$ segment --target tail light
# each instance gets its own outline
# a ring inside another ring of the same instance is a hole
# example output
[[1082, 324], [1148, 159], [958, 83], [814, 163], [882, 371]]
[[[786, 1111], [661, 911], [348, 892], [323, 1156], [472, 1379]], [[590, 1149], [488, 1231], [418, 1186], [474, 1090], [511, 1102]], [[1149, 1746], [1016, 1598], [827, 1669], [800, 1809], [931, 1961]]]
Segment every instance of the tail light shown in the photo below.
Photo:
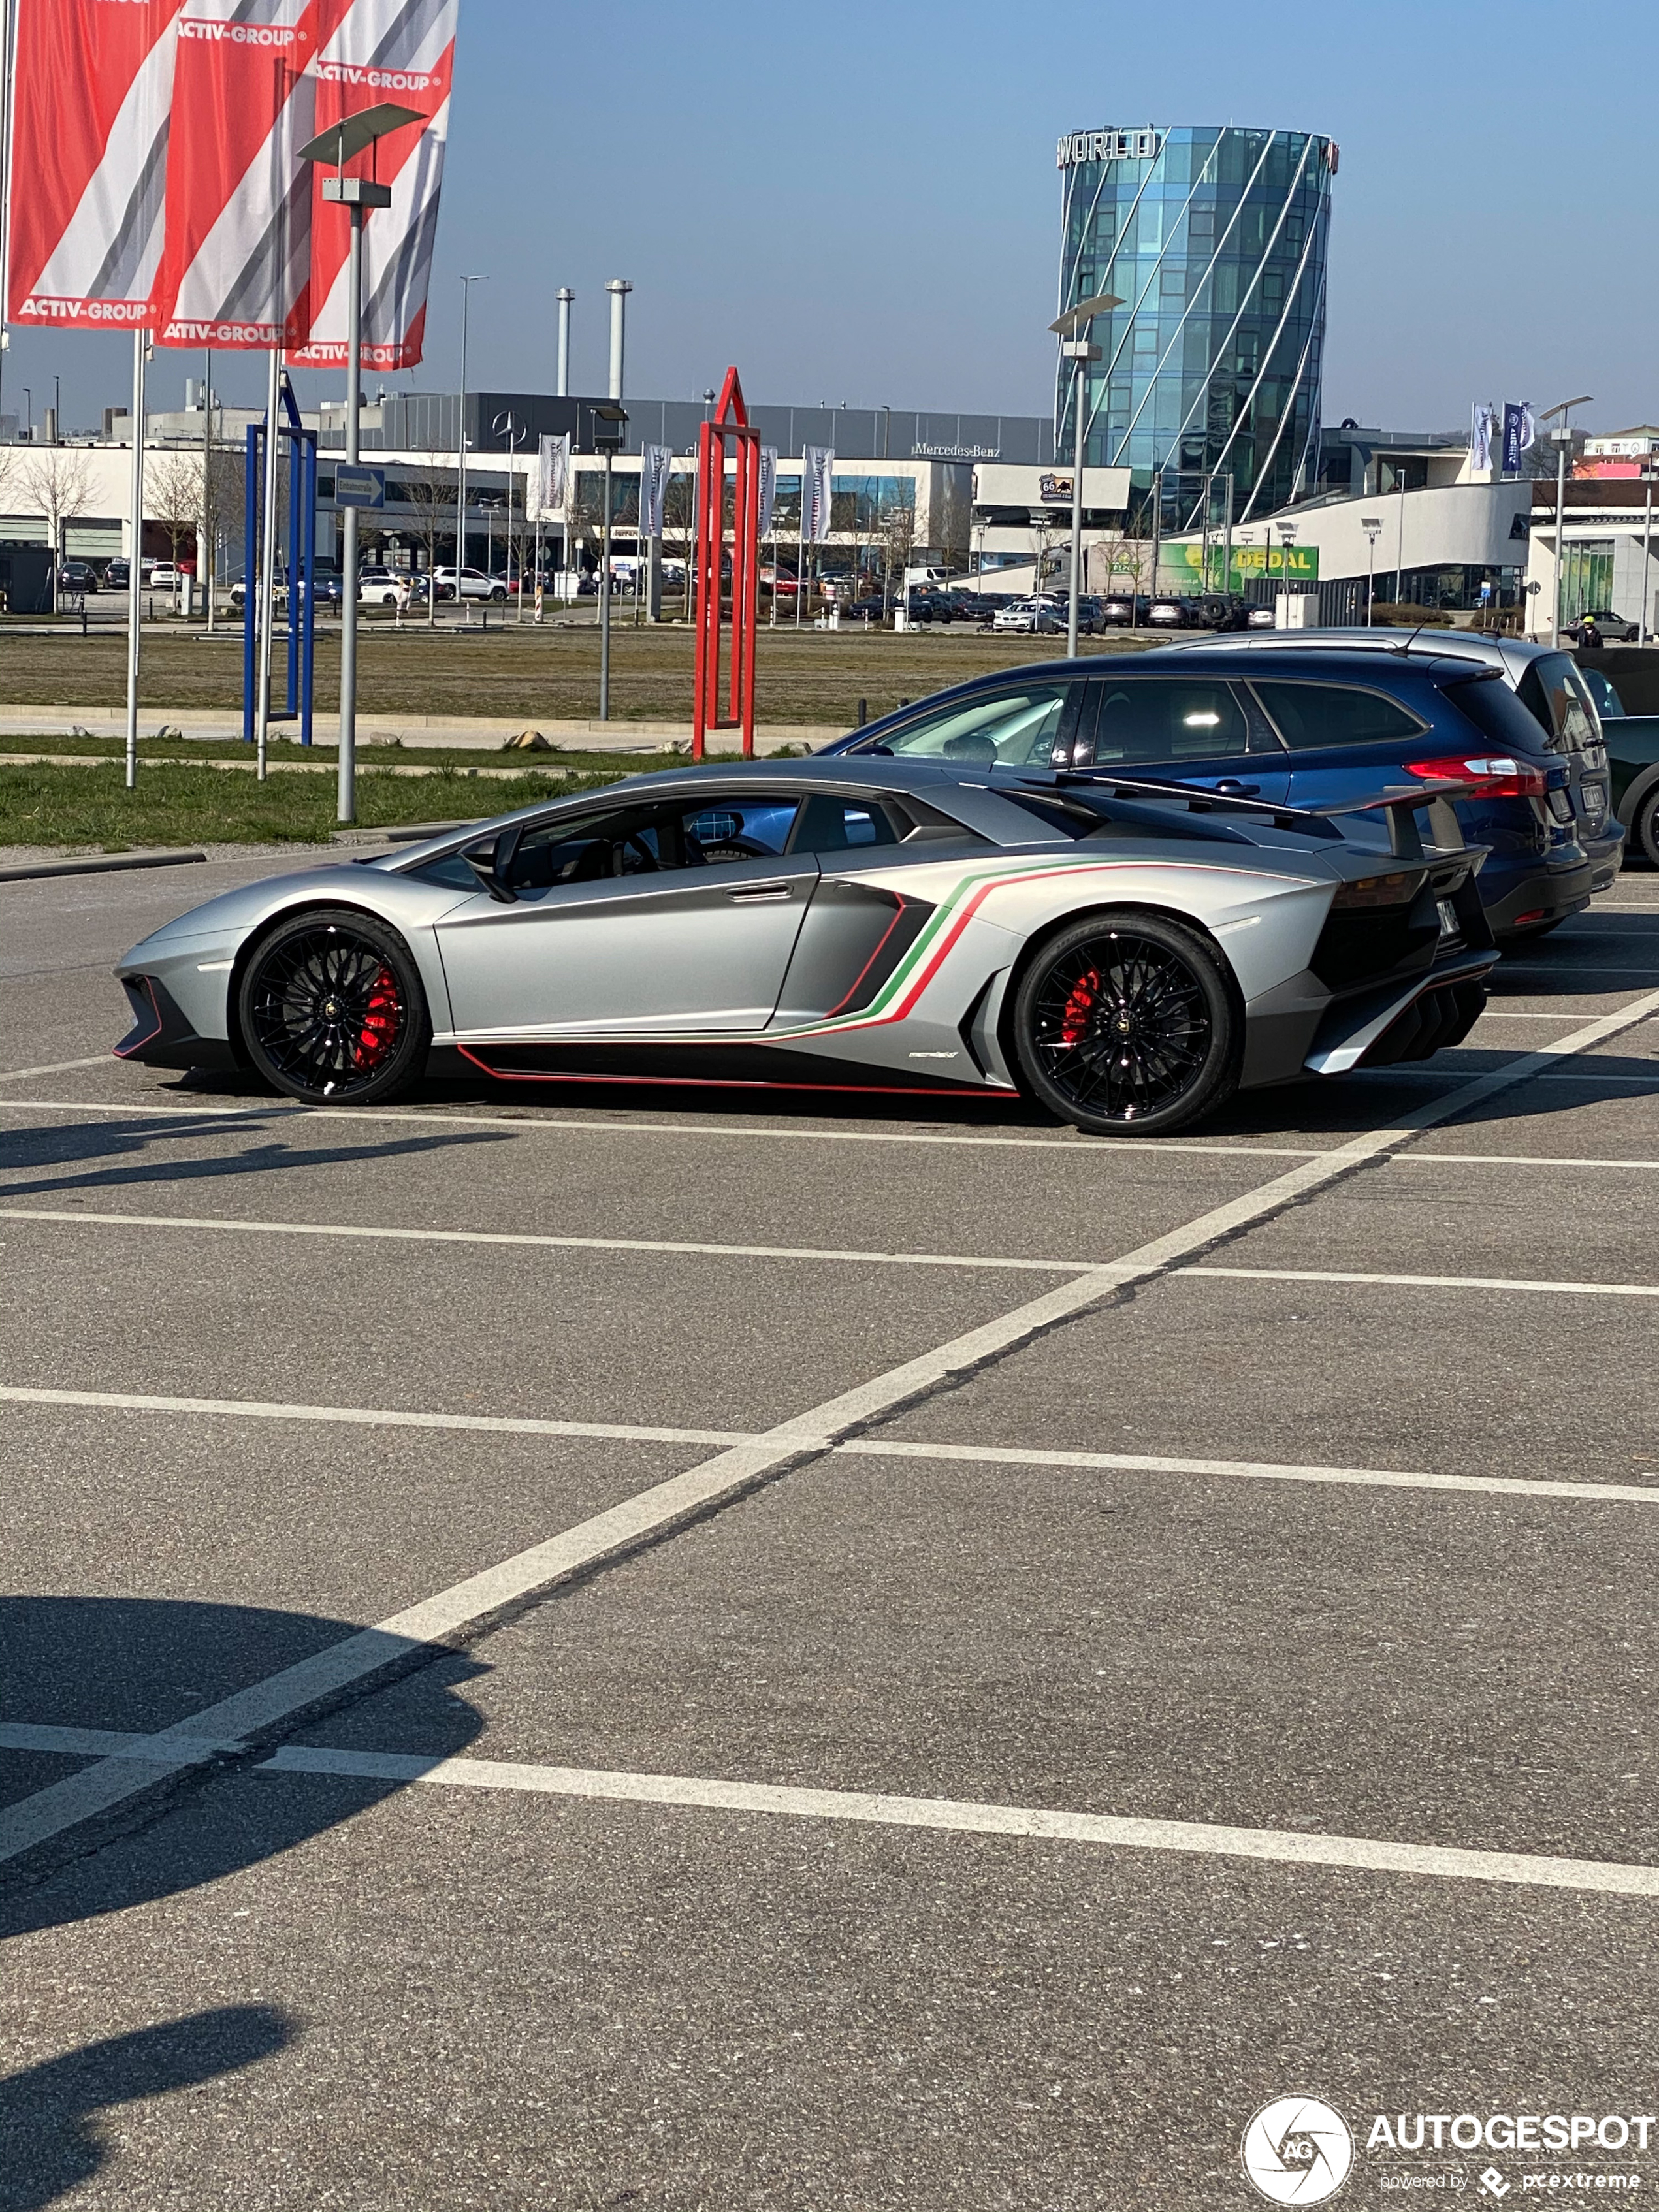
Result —
[[1352, 880], [1340, 885], [1332, 901], [1332, 910], [1398, 907], [1411, 902], [1424, 879], [1420, 871], [1404, 871]]
[[1544, 769], [1510, 756], [1489, 757], [1449, 757], [1406, 763], [1406, 772], [1425, 781], [1465, 783], [1471, 796], [1525, 798], [1543, 798], [1548, 784]]

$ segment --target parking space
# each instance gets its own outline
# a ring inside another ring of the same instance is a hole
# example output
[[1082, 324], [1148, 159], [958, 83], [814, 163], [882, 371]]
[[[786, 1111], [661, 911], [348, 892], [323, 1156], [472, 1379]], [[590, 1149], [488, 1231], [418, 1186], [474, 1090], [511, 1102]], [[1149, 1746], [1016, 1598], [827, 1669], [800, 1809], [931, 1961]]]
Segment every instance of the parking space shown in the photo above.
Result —
[[1659, 1844], [1651, 1716], [1659, 1454], [1634, 1406], [1659, 1317], [1650, 1238], [1659, 1018], [1630, 1019], [1659, 988], [1659, 878], [1640, 878], [1510, 963], [1472, 1038], [1431, 1064], [1252, 1097], [1187, 1139], [1114, 1146], [1019, 1107], [430, 1088], [402, 1108], [307, 1112], [233, 1083], [120, 1066], [99, 1057], [121, 1019], [106, 967], [128, 941], [204, 893], [201, 868], [167, 877], [3, 888], [0, 1253], [9, 1297], [0, 1385], [9, 1568], [0, 1613], [0, 1929], [10, 1937], [0, 2115], [17, 2119], [0, 2205], [230, 2203], [252, 2172], [270, 2205], [726, 2208], [1243, 2206], [1238, 2135], [1267, 2098], [1304, 2088], [1348, 2110], [1642, 2110]]

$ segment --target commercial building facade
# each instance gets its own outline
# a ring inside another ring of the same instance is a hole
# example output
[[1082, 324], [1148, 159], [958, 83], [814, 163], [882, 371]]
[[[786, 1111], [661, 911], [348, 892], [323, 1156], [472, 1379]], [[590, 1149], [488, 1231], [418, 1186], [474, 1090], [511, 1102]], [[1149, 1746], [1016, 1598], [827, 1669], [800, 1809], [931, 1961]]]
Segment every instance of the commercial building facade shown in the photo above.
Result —
[[[1117, 294], [1124, 304], [1095, 319], [1092, 335], [1103, 355], [1084, 374], [1085, 453], [1089, 464], [1130, 469], [1138, 492], [1161, 478], [1164, 529], [1181, 530], [1200, 520], [1206, 479], [1231, 476], [1233, 518], [1244, 521], [1287, 505], [1308, 483], [1319, 433], [1330, 198], [1339, 150], [1328, 137], [1228, 125], [1077, 131], [1059, 141], [1062, 193], [1061, 310], [1102, 292]], [[1073, 453], [1073, 369], [1061, 361], [1056, 383], [1056, 444], [1062, 457]], [[1207, 491], [1218, 520], [1224, 495], [1213, 482]]]

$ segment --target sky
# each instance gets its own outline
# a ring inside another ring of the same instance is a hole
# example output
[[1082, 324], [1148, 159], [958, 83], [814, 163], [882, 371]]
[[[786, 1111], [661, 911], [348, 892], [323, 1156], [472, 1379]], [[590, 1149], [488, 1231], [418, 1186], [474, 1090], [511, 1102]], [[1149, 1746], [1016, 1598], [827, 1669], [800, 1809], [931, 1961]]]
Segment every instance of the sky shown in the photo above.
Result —
[[[1607, 431], [1655, 416], [1654, 166], [1647, 71], [1651, 7], [1606, 0], [1588, 34], [1541, 0], [1327, 0], [1323, 8], [1191, 0], [1179, 11], [1067, 0], [970, 0], [832, 11], [780, 0], [462, 0], [452, 128], [424, 364], [393, 380], [413, 389], [456, 386], [462, 272], [489, 276], [472, 293], [468, 381], [493, 389], [553, 389], [557, 287], [574, 289], [573, 386], [605, 389], [607, 277], [630, 279], [627, 390], [635, 397], [696, 397], [734, 362], [753, 400], [1040, 414], [1051, 409], [1060, 194], [1053, 148], [1062, 130], [1231, 122], [1318, 131], [1338, 139], [1322, 415], [1410, 430], [1466, 427], [1472, 401], [1597, 396], [1581, 419]], [[66, 422], [94, 426], [130, 385], [129, 343], [93, 334], [14, 332], [1, 404], [10, 412], [28, 384], [37, 419], [60, 375]], [[217, 355], [216, 382], [226, 401], [263, 399], [261, 358]], [[161, 351], [151, 368], [152, 405], [177, 405], [200, 356]], [[304, 398], [343, 391], [339, 374], [305, 380]]]

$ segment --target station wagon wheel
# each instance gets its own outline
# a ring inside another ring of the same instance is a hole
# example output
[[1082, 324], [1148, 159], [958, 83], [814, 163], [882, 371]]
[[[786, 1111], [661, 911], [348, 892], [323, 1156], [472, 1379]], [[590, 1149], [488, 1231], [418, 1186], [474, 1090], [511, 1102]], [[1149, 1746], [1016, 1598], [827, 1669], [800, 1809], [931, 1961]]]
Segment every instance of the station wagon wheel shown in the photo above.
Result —
[[1047, 944], [1026, 971], [1014, 1000], [1014, 1040], [1021, 1068], [1040, 1101], [1075, 1126], [1100, 1134], [1138, 1135], [1174, 1131], [1218, 1109], [1237, 1086], [1243, 1032], [1233, 989], [1216, 953], [1194, 933], [1159, 916], [1127, 911], [1087, 916]]
[[398, 1094], [423, 1070], [431, 1035], [424, 995], [412, 957], [396, 933], [368, 915], [349, 909], [314, 908], [289, 918], [258, 945], [244, 973], [238, 997], [242, 1039], [257, 1070], [282, 1091], [310, 1103], [371, 1103]]

